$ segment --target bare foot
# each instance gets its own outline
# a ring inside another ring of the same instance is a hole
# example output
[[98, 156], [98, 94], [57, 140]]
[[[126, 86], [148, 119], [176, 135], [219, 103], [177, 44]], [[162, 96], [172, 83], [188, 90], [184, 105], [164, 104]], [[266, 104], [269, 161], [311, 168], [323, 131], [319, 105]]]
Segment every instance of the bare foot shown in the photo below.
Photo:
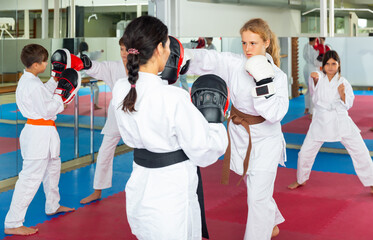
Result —
[[94, 190], [94, 192], [92, 194], [85, 198], [80, 201], [81, 204], [86, 204], [99, 199], [101, 198], [101, 192], [103, 191], [99, 190]]
[[370, 190], [373, 195], [373, 186], [372, 187], [371, 185]]
[[373, 131], [373, 127], [369, 129], [371, 130], [369, 131]]
[[95, 110], [101, 109], [103, 108], [95, 104], [94, 107]]
[[34, 234], [38, 232], [38, 229], [36, 228], [24, 227], [26, 226], [19, 226], [21, 227], [13, 228], [5, 228], [4, 231], [5, 234], [14, 235], [30, 235]]
[[280, 231], [278, 226], [276, 225], [273, 229], [272, 233], [271, 238], [273, 238], [277, 236], [278, 236]]
[[75, 211], [75, 208], [71, 208], [63, 206], [60, 206], [57, 210], [56, 212], [49, 214], [46, 215], [50, 216], [60, 213], [66, 212], [70, 212]]
[[308, 114], [309, 113], [309, 109], [307, 108], [305, 108], [304, 114]]
[[288, 184], [288, 188], [292, 190], [304, 185], [305, 185], [305, 182], [301, 184], [299, 184], [296, 180], [295, 182], [289, 185]]

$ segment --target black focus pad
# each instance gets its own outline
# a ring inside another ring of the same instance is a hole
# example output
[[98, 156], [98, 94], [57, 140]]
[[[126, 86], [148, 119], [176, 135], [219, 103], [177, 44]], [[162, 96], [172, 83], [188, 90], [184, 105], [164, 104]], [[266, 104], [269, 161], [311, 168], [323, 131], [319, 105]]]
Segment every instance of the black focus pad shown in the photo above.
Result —
[[82, 60], [83, 64], [83, 69], [87, 70], [91, 68], [92, 67], [92, 63], [90, 59], [87, 55], [83, 54], [82, 53], [80, 59]]
[[51, 59], [52, 72], [52, 76], [59, 78], [60, 77], [62, 72], [67, 68], [70, 68], [71, 60], [69, 51], [66, 49], [58, 49], [52, 54]]
[[61, 76], [56, 89], [55, 93], [61, 96], [64, 103], [69, 103], [75, 96], [79, 89], [81, 85], [81, 79], [80, 75], [75, 69], [69, 68], [62, 72]]
[[227, 104], [228, 92], [227, 86], [223, 79], [218, 76], [211, 74], [201, 76], [196, 80], [192, 86], [191, 92], [191, 96], [193, 104], [197, 107], [209, 123], [222, 123], [224, 120], [224, 112], [226, 104]]
[[167, 80], [168, 84], [172, 84], [176, 82], [179, 76], [179, 69], [182, 62], [182, 59], [180, 59], [180, 55], [183, 50], [181, 43], [175, 38], [171, 36], [169, 36], [170, 42], [170, 54], [164, 69], [160, 76], [163, 80]]
[[184, 66], [183, 65], [180, 71], [179, 74], [182, 75], [186, 74], [189, 69], [190, 63], [191, 60], [189, 60], [191, 59], [187, 60]]

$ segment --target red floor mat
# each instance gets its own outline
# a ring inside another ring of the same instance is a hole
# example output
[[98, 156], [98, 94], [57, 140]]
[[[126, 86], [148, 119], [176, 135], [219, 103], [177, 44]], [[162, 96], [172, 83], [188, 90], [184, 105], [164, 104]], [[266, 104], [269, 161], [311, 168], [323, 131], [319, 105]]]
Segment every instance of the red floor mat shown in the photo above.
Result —
[[[338, 216], [334, 218], [332, 222], [327, 226], [320, 235], [325, 236], [324, 240], [325, 239], [348, 239], [365, 240], [369, 240], [373, 239], [373, 234], [372, 221], [373, 211], [372, 204], [373, 198], [368, 202], [362, 202], [350, 201], [350, 206], [343, 211], [340, 212]], [[343, 227], [347, 228], [346, 231]]]
[[136, 239], [131, 233], [126, 217], [125, 206], [125, 198], [124, 191], [99, 201], [95, 202], [81, 208], [74, 212], [65, 214], [36, 226], [40, 230], [37, 234], [28, 237], [16, 236], [9, 236], [4, 239], [24, 239], [63, 240], [80, 240], [84, 239], [91, 240], [111, 240], [124, 239], [129, 240]]
[[207, 211], [211, 209], [214, 209], [224, 203], [230, 201], [243, 193], [247, 194], [246, 193], [246, 188], [243, 180], [240, 185], [236, 186], [240, 178], [238, 175], [231, 172], [230, 181], [230, 185], [223, 185], [219, 182], [221, 182], [221, 170], [220, 163], [223, 161], [219, 161], [211, 166], [207, 168], [200, 168], [203, 173], [202, 179], [203, 181], [205, 202], [209, 204], [205, 204], [205, 210]]
[[346, 200], [341, 200], [324, 198], [287, 193], [276, 193], [274, 197], [286, 221], [279, 227], [282, 229], [297, 232], [307, 233], [317, 235], [343, 210], [349, 206], [349, 202]]
[[[0, 154], [2, 154], [7, 153], [12, 151], [16, 151], [16, 147], [18, 139], [16, 138], [14, 138], [0, 137]], [[18, 150], [19, 148], [19, 143], [18, 145]]]
[[[373, 219], [373, 197], [368, 188], [363, 187], [356, 175], [318, 172], [312, 172], [311, 178], [304, 187], [294, 190], [288, 190], [286, 186], [295, 180], [296, 173], [294, 169], [279, 168], [275, 188], [274, 196], [279, 208], [286, 220], [280, 227], [280, 234], [275, 240], [368, 240], [372, 239], [373, 233], [371, 226]], [[37, 226], [40, 232], [32, 237], [9, 236], [4, 239], [43, 239], [50, 240], [67, 239], [71, 240], [86, 239], [104, 240], [113, 239], [136, 239], [131, 233], [126, 218], [124, 192], [112, 196], [79, 209], [73, 213], [65, 214]], [[222, 160], [212, 166], [202, 169], [205, 192], [205, 199], [207, 222], [212, 240], [242, 240], [244, 235], [247, 210], [245, 185], [235, 186], [239, 177], [233, 173], [229, 186], [223, 186], [219, 184], [222, 164]]]
[[[107, 112], [107, 108], [109, 103], [111, 99], [112, 93], [110, 92], [103, 92], [99, 94], [99, 103], [98, 105], [103, 108], [94, 111], [95, 116], [98, 116], [105, 117]], [[90, 95], [86, 95], [84, 96], [80, 96], [79, 99], [79, 115], [90, 116], [90, 105], [91, 99]], [[70, 115], [74, 115], [74, 100], [71, 104], [67, 105], [67, 108], [60, 114]]]
[[372, 239], [373, 234], [373, 230], [370, 226], [373, 221], [373, 197], [368, 188], [363, 186], [356, 175], [320, 172], [313, 171], [307, 184], [295, 190], [288, 190], [286, 186], [295, 181], [296, 175], [296, 170], [292, 169], [279, 168], [275, 186], [275, 192], [274, 197], [286, 221], [279, 226], [281, 231], [279, 236], [275, 240], [296, 240], [300, 239], [325, 240], [365, 240]]
[[218, 239], [224, 240], [222, 239], [229, 240], [242, 240], [245, 232], [245, 227], [244, 225], [232, 222], [217, 220], [209, 218], [207, 218], [207, 224], [209, 232], [210, 238], [212, 240], [220, 240]]
[[[246, 192], [242, 192], [242, 193], [233, 197], [219, 206], [215, 208], [208, 211], [207, 210], [206, 216], [209, 218], [216, 220], [224, 221], [234, 223], [238, 223], [244, 225], [246, 224], [247, 214], [247, 206], [246, 202], [247, 196]], [[208, 205], [208, 203], [206, 200], [205, 204]]]
[[[368, 130], [373, 127], [373, 110], [372, 106], [373, 100], [373, 96], [357, 95], [359, 96], [355, 96], [355, 101], [353, 107], [349, 110], [349, 114], [352, 119], [359, 128], [361, 130], [361, 134], [364, 139], [373, 139], [373, 131]], [[283, 125], [282, 128], [283, 132], [292, 133], [302, 134], [306, 134], [309, 128], [311, 121], [307, 115], [293, 121]]]

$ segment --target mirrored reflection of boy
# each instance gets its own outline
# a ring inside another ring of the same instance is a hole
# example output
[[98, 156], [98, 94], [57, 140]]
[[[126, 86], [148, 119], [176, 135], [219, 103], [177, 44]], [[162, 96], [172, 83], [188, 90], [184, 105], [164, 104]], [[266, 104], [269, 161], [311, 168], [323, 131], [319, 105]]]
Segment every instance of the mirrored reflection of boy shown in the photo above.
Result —
[[[108, 114], [106, 122], [101, 134], [105, 134], [100, 148], [98, 154], [94, 179], [94, 185], [93, 183], [94, 192], [80, 201], [81, 204], [86, 204], [96, 200], [101, 199], [102, 191], [104, 189], [110, 188], [112, 186], [113, 166], [113, 159], [117, 145], [121, 138], [114, 112], [114, 108], [110, 102], [108, 109]], [[102, 79], [111, 90], [117, 81], [122, 78], [127, 77], [125, 67], [127, 63], [127, 57], [128, 53], [123, 41], [123, 37], [119, 40], [121, 61], [106, 61], [102, 62], [92, 61], [92, 67], [86, 70], [87, 75], [96, 79]]]
[[57, 78], [52, 78], [47, 82], [43, 84], [38, 75], [44, 72], [47, 65], [48, 53], [45, 48], [37, 44], [25, 45], [21, 53], [21, 59], [25, 67], [24, 73], [19, 81], [16, 92], [16, 103], [22, 115], [28, 119], [20, 135], [20, 145], [23, 162], [22, 170], [19, 174], [18, 180], [15, 187], [10, 207], [5, 219], [4, 234], [29, 235], [36, 233], [38, 229], [23, 226], [24, 218], [28, 207], [42, 182], [46, 198], [45, 211], [47, 215], [53, 215], [62, 212], [67, 212], [74, 211], [74, 209], [59, 205], [60, 198], [58, 185], [60, 176], [61, 163], [60, 158], [60, 139], [54, 122], [56, 115], [64, 110], [64, 104], [60, 95], [53, 93], [57, 87]]

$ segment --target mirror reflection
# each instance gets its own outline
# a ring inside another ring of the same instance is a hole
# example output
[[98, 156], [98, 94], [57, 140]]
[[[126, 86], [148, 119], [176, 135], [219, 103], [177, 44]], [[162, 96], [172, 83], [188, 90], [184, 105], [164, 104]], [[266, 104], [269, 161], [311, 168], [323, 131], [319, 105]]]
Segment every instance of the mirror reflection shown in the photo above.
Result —
[[[326, 52], [333, 50], [339, 54], [341, 75], [349, 82], [355, 96], [353, 105], [348, 113], [363, 139], [359, 144], [360, 149], [363, 141], [372, 157], [373, 148], [372, 94], [373, 82], [371, 71], [373, 60], [373, 4], [366, 0], [312, 0], [308, 1], [294, 0], [168, 0], [40, 0], [36, 1], [24, 0], [0, 0], [0, 179], [1, 191], [13, 188], [24, 163], [20, 147], [20, 135], [25, 126], [27, 119], [21, 113], [16, 103], [16, 87], [25, 70], [20, 58], [21, 51], [27, 44], [38, 44], [44, 47], [49, 54], [47, 69], [37, 77], [45, 84], [51, 77], [51, 56], [57, 49], [66, 49], [72, 54], [80, 58], [85, 55], [92, 61], [103, 64], [117, 64], [119, 71], [123, 71], [120, 40], [128, 24], [135, 18], [145, 15], [157, 15], [168, 26], [169, 34], [177, 37], [185, 49], [206, 49], [210, 51], [227, 52], [242, 55], [242, 43], [237, 26], [252, 17], [261, 17], [267, 21], [279, 39], [281, 63], [280, 68], [287, 76], [287, 84], [290, 103], [289, 111], [281, 122], [288, 155], [287, 167], [297, 169], [298, 154], [315, 115], [313, 110], [312, 95], [314, 79], [310, 79], [311, 72], [322, 71], [322, 60]], [[66, 105], [55, 121], [57, 131], [60, 139], [62, 170], [66, 172], [89, 164], [90, 180], [84, 179], [86, 196], [93, 191], [94, 173], [100, 147], [107, 143], [112, 145], [112, 151], [100, 155], [119, 155], [130, 151], [118, 134], [109, 135], [105, 130], [106, 126], [113, 124], [110, 120], [110, 105], [113, 84], [110, 78], [92, 76], [85, 70], [80, 70], [82, 84], [74, 100]], [[347, 175], [355, 175], [355, 170], [344, 144], [337, 141], [321, 144], [322, 156], [336, 166], [333, 171]], [[103, 198], [115, 192], [123, 191], [124, 186], [131, 172], [133, 156], [121, 158], [127, 172], [110, 172], [116, 190], [110, 189], [110, 194], [102, 195]], [[193, 84], [199, 76], [188, 74], [179, 77], [174, 86], [190, 92]], [[73, 171], [74, 184], [69, 184], [69, 190], [82, 199], [80, 172]], [[315, 168], [330, 174], [331, 170], [327, 164], [316, 161]], [[337, 182], [335, 189], [350, 197], [356, 194], [355, 189], [340, 189]], [[343, 126], [354, 126], [350, 121], [343, 118]], [[337, 157], [324, 156], [325, 152], [339, 153]], [[349, 169], [337, 168], [348, 162]], [[92, 197], [96, 200], [101, 198], [101, 194]], [[326, 7], [321, 4], [327, 2]], [[122, 188], [118, 188], [119, 182]]]

